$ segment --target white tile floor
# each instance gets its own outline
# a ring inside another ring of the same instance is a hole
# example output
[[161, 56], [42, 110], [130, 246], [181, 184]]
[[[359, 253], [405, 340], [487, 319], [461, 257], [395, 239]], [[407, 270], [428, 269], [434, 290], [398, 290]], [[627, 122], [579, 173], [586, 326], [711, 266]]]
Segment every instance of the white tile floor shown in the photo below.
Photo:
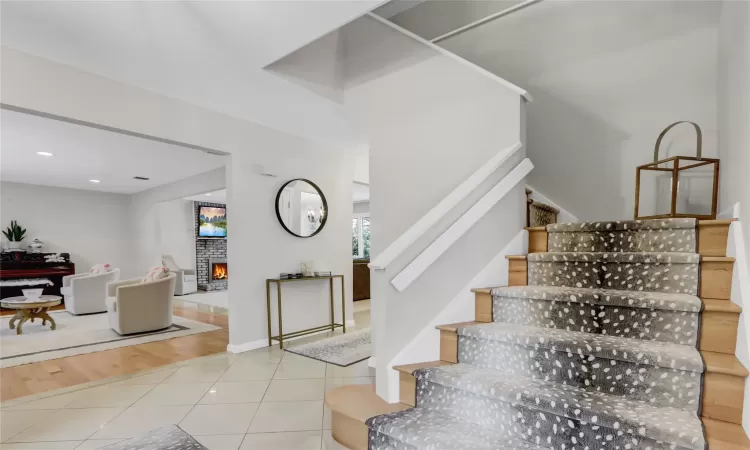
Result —
[[[342, 450], [331, 438], [330, 414], [322, 401], [327, 390], [343, 385], [374, 383], [374, 370], [367, 368], [367, 361], [343, 368], [295, 355], [272, 347], [236, 355], [225, 353], [192, 360], [146, 372], [16, 400], [4, 403], [0, 411], [0, 450], [31, 449], [35, 450], [58, 449], [92, 450], [144, 434], [150, 430], [170, 424], [177, 424], [211, 450]], [[370, 322], [357, 318], [359, 327]]]
[[330, 437], [330, 419], [323, 402], [326, 390], [348, 384], [375, 383], [366, 360], [345, 369], [284, 352], [275, 347], [237, 355], [223, 354], [197, 359], [124, 378], [120, 377], [108, 383], [72, 391], [68, 388], [61, 393], [50, 392], [42, 399], [15, 400], [0, 408], [0, 450], [23, 449], [63, 449], [92, 450], [143, 434], [153, 429], [170, 424], [177, 424], [211, 450], [303, 450], [340, 449]]

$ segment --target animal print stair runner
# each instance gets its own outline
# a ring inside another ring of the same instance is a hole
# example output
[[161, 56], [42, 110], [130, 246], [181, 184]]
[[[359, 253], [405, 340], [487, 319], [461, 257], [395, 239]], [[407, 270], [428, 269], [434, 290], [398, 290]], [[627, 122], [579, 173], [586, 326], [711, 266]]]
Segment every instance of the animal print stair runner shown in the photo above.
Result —
[[696, 252], [696, 220], [690, 219], [549, 224], [549, 252], [528, 255], [528, 286], [493, 288], [493, 322], [458, 329], [458, 364], [417, 370], [416, 408], [368, 419], [370, 450], [424, 450], [585, 449], [704, 450], [706, 444], [698, 414], [704, 365], [697, 349], [701, 300], [697, 297], [699, 256]]

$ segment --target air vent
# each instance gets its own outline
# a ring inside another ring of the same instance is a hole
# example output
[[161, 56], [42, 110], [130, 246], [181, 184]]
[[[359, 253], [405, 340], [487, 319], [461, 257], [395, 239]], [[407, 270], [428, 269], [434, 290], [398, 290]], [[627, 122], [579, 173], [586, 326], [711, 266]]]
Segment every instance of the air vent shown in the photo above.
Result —
[[147, 177], [135, 176], [136, 177], [132, 177], [137, 180], [141, 180], [146, 181], [150, 179], [150, 178]]

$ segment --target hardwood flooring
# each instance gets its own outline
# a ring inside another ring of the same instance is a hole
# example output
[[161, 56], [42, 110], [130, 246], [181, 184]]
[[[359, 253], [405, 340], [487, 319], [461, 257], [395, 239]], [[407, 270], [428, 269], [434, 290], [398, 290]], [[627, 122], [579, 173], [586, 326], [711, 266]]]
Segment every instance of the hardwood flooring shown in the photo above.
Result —
[[218, 315], [186, 308], [174, 307], [175, 315], [221, 327], [222, 329], [198, 334], [131, 346], [18, 366], [0, 369], [0, 400], [5, 401], [24, 396], [98, 380], [137, 372], [207, 355], [225, 352], [228, 344], [228, 315]]

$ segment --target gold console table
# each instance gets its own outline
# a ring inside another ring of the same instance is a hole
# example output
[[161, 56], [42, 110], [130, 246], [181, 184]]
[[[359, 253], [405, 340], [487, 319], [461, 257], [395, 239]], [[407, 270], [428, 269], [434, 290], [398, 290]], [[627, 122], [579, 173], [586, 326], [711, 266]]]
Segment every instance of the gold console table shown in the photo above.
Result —
[[[328, 329], [333, 332], [336, 328], [342, 328], [344, 333], [346, 333], [345, 296], [345, 290], [344, 275], [333, 275], [329, 276], [309, 277], [289, 279], [266, 279], [267, 302], [267, 306], [269, 346], [271, 346], [273, 341], [279, 341], [280, 348], [284, 349], [284, 339], [292, 338], [314, 333]], [[330, 324], [320, 326], [285, 334], [283, 333], [282, 324], [282, 292], [281, 287], [282, 283], [307, 281], [322, 280], [329, 279], [330, 297]], [[271, 284], [276, 284], [277, 295], [278, 325], [279, 334], [276, 336], [272, 336], [271, 326], [272, 322], [271, 313]], [[341, 297], [342, 323], [335, 323], [334, 298], [334, 279], [340, 278], [341, 282]]]

